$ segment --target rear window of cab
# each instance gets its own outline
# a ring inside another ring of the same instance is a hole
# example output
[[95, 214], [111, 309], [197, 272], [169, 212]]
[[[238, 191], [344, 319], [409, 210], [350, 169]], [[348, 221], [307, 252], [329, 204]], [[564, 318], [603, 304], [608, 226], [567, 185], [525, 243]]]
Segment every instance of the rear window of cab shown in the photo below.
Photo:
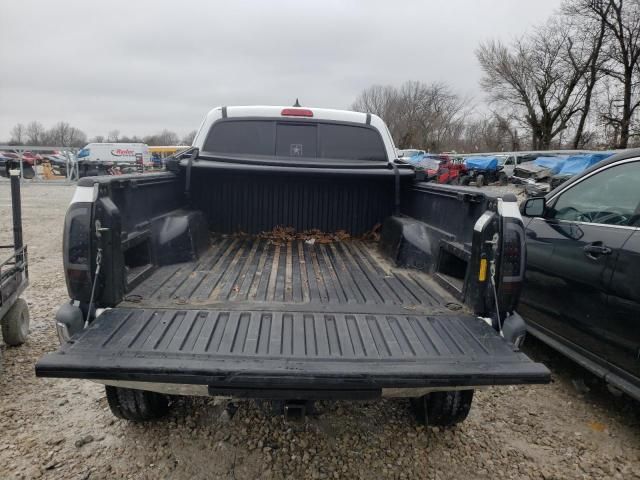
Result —
[[228, 120], [220, 121], [213, 125], [203, 146], [203, 151], [234, 156], [240, 155], [285, 158], [387, 161], [386, 151], [380, 133], [374, 127], [334, 123], [264, 120]]

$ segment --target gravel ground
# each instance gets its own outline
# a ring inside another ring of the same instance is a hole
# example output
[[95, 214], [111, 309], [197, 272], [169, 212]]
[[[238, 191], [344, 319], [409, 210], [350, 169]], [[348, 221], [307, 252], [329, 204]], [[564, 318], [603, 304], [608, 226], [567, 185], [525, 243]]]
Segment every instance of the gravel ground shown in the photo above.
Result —
[[[26, 184], [23, 190], [25, 237], [29, 246], [31, 285], [25, 296], [31, 309], [31, 333], [26, 345], [12, 349], [2, 345], [4, 371], [0, 375], [0, 478], [168, 478], [181, 479], [204, 478], [243, 479], [268, 478], [404, 478], [457, 479], [461, 478], [556, 479], [591, 478], [640, 479], [640, 407], [626, 397], [614, 397], [597, 379], [533, 339], [527, 339], [526, 353], [552, 368], [553, 384], [542, 386], [494, 388], [477, 392], [469, 419], [457, 428], [445, 431], [417, 426], [405, 401], [321, 403], [316, 414], [301, 422], [286, 422], [280, 417], [269, 416], [252, 403], [237, 403], [237, 411], [218, 399], [179, 399], [169, 417], [153, 424], [137, 425], [116, 419], [110, 413], [100, 385], [91, 382], [34, 378], [34, 363], [41, 355], [58, 347], [52, 318], [56, 309], [66, 298], [61, 255], [63, 216], [74, 189], [70, 186]], [[10, 239], [9, 183], [0, 180], [0, 243]]]

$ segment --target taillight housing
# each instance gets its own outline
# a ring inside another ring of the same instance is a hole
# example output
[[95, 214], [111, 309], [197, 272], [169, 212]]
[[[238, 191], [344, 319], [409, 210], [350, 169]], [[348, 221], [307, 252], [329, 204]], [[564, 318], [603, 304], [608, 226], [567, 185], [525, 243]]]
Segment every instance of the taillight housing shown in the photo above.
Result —
[[86, 302], [90, 301], [91, 287], [91, 227], [92, 203], [72, 203], [66, 214], [63, 247], [64, 268], [67, 287], [70, 298]]
[[505, 225], [502, 244], [502, 282], [515, 282], [522, 281], [524, 270], [524, 232], [522, 226], [514, 222], [508, 221]]
[[525, 243], [524, 230], [521, 222], [514, 218], [503, 218], [503, 227], [501, 249], [500, 264], [499, 292], [501, 309], [505, 311], [513, 311], [516, 307], [522, 286], [524, 276], [525, 262]]

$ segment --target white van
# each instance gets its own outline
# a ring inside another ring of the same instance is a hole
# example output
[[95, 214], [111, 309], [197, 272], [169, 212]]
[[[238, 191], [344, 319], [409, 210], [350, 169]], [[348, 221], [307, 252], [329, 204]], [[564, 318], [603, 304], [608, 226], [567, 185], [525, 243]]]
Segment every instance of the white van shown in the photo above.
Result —
[[98, 175], [105, 174], [113, 165], [118, 166], [123, 173], [127, 173], [131, 171], [140, 171], [147, 167], [152, 166], [152, 161], [148, 146], [143, 143], [90, 143], [77, 153], [77, 158], [79, 165], [80, 176]]
[[77, 158], [80, 160], [90, 161], [113, 162], [150, 165], [151, 161], [151, 157], [148, 146], [143, 143], [90, 143], [78, 152]]

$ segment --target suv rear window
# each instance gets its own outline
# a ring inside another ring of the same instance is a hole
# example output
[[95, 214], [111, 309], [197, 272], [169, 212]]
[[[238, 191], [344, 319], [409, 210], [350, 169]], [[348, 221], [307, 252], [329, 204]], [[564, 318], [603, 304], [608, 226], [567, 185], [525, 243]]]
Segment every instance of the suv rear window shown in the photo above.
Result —
[[265, 120], [228, 120], [214, 124], [205, 142], [203, 150], [207, 152], [232, 155], [267, 156], [285, 158], [293, 157], [319, 159], [366, 160], [387, 161], [386, 151], [381, 136], [374, 128], [362, 126], [330, 123]]

